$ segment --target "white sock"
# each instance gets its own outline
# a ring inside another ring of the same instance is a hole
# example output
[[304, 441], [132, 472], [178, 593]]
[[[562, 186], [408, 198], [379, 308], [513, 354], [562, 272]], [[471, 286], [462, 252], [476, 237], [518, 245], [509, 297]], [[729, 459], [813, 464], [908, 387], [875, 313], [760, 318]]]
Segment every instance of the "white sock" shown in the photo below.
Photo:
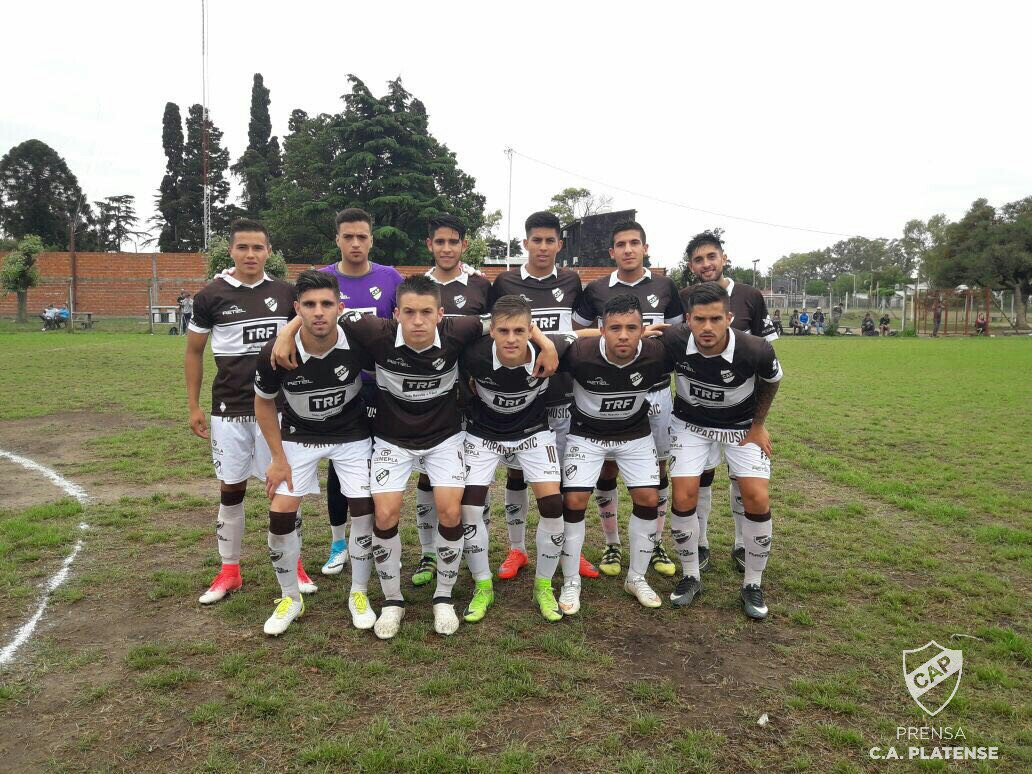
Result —
[[483, 508], [478, 505], [462, 505], [462, 519], [464, 535], [464, 541], [463, 554], [474, 581], [486, 580], [492, 577], [488, 558], [488, 539], [482, 518]]
[[224, 564], [239, 564], [240, 559], [242, 536], [244, 528], [244, 503], [233, 505], [220, 505], [216, 526], [217, 545], [221, 559]]
[[632, 513], [630, 517], [628, 529], [630, 546], [629, 565], [627, 579], [633, 580], [646, 574], [655, 545], [656, 531], [655, 519], [644, 520]]
[[564, 579], [579, 578], [580, 560], [585, 537], [585, 522], [581, 520], [576, 522], [564, 522], [564, 543], [560, 563]]
[[301, 550], [303, 549], [303, 534], [302, 530], [303, 526], [303, 520], [301, 514], [301, 503], [298, 503], [295, 522], [295, 531], [297, 535], [299, 555]]
[[438, 521], [436, 505], [432, 491], [427, 492], [417, 487], [416, 492], [416, 525], [422, 554], [434, 554], [435, 537]]
[[351, 591], [368, 592], [368, 585], [372, 564], [373, 526], [374, 518], [372, 514], [358, 516], [352, 516], [350, 532], [351, 580]]
[[[699, 487], [698, 501], [696, 511], [698, 522], [698, 545], [702, 547], [709, 547], [707, 530], [708, 522], [712, 507], [712, 486]], [[737, 531], [737, 520], [736, 522], [736, 533]]]
[[437, 582], [433, 598], [435, 602], [450, 600], [453, 588], [457, 580], [463, 552], [463, 532], [461, 526], [457, 529], [458, 535], [455, 539], [448, 537], [441, 531], [449, 529], [439, 524], [435, 537], [435, 547], [437, 555]]
[[768, 512], [766, 521], [754, 521], [743, 517], [743, 535], [745, 542], [745, 572], [742, 585], [761, 585], [762, 575], [767, 563], [772, 539], [772, 521]]
[[283, 597], [290, 597], [296, 601], [301, 599], [298, 585], [297, 566], [300, 550], [299, 540], [296, 530], [284, 535], [279, 535], [268, 532], [268, 544], [270, 552], [270, 556]]
[[380, 537], [374, 531], [373, 535], [372, 556], [379, 578], [385, 601], [404, 602], [400, 587], [401, 555], [401, 540], [396, 526], [388, 537]]
[[347, 523], [339, 525], [331, 525], [331, 539], [334, 543], [339, 540], [346, 540], [347, 530]]
[[505, 489], [505, 503], [506, 519], [509, 537], [510, 548], [520, 550], [526, 553], [526, 523], [529, 506], [528, 488], [520, 490]]
[[669, 485], [658, 490], [657, 512], [656, 525], [657, 544], [661, 543], [663, 539], [669, 499]]
[[560, 518], [540, 518], [538, 522], [536, 537], [537, 558], [536, 569], [536, 577], [552, 579], [559, 564], [565, 540], [564, 529], [564, 521]]
[[603, 490], [596, 488], [594, 494], [598, 508], [605, 540], [607, 544], [621, 544], [618, 520], [618, 489]]
[[745, 522], [744, 507], [739, 487], [736, 480], [732, 480], [729, 485], [729, 495], [730, 503], [734, 519], [735, 533], [735, 539], [734, 546], [736, 549], [744, 546], [743, 523]]
[[694, 512], [687, 516], [679, 515], [675, 510], [671, 517], [671, 524], [675, 551], [680, 559], [683, 577], [691, 576], [700, 579], [698, 548], [700, 527], [698, 516]]
[[482, 516], [485, 532], [489, 541], [491, 517], [491, 504], [493, 487], [488, 487], [487, 496], [483, 507]]

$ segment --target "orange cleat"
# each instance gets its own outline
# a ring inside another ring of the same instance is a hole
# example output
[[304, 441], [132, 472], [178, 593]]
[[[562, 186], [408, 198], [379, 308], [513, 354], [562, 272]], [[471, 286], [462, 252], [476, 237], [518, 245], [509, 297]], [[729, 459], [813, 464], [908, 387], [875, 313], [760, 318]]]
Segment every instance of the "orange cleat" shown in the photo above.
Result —
[[529, 557], [526, 553], [517, 549], [512, 549], [504, 561], [500, 564], [499, 569], [497, 574], [500, 579], [511, 579], [516, 577], [520, 569], [529, 564]]
[[580, 556], [579, 575], [586, 578], [599, 578], [600, 574], [599, 570], [582, 555]]
[[228, 594], [241, 588], [242, 582], [239, 564], [223, 564], [221, 569], [209, 588], [199, 599], [200, 604], [212, 604], [222, 599]]

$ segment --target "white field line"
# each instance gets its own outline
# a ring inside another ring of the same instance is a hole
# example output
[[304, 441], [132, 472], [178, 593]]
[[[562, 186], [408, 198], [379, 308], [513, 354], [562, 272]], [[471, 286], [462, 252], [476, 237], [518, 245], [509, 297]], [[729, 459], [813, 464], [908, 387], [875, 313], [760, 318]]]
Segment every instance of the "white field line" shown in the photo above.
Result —
[[[36, 610], [27, 622], [19, 628], [13, 639], [0, 652], [0, 667], [12, 661], [16, 652], [31, 636], [45, 611], [51, 594], [67, 579], [72, 564], [82, 548], [83, 543], [81, 538], [76, 541], [71, 553], [65, 558], [60, 569], [46, 581], [43, 593]], [[17, 454], [0, 449], [0, 458], [5, 458], [21, 466], [39, 473], [47, 478], [55, 485], [82, 503], [88, 502], [87, 492], [80, 486], [68, 480], [52, 469]], [[79, 524], [79, 529], [84, 530], [89, 527], [85, 522]]]

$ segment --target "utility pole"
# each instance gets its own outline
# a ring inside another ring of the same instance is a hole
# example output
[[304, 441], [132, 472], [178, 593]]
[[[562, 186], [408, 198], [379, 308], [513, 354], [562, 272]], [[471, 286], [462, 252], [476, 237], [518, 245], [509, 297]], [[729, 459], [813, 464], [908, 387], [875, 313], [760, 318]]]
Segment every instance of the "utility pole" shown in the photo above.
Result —
[[207, 38], [208, 17], [206, 0], [201, 0], [202, 15], [202, 157], [203, 201], [203, 212], [202, 221], [204, 253], [209, 250], [211, 223], [211, 193], [208, 179], [209, 165], [208, 147], [209, 139], [208, 79]]
[[754, 278], [753, 286], [757, 288], [757, 268], [759, 259], [753, 259], [754, 269]]
[[508, 200], [506, 218], [506, 270], [510, 270], [511, 248], [511, 224], [512, 190], [513, 150], [514, 148], [507, 146], [504, 152], [508, 159], [509, 168], [508, 189]]

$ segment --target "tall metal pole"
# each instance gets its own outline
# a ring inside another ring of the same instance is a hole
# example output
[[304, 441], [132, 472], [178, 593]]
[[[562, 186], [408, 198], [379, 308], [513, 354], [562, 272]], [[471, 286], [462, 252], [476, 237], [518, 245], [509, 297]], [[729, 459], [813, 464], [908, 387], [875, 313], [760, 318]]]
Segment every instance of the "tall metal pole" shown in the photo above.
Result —
[[202, 12], [202, 167], [203, 189], [203, 209], [202, 222], [204, 251], [207, 252], [209, 248], [211, 225], [211, 210], [210, 189], [208, 177], [209, 167], [208, 149], [209, 139], [208, 86], [207, 33], [208, 20], [206, 0], [201, 0]]
[[513, 159], [513, 148], [506, 147], [504, 153], [508, 157], [509, 167], [508, 192], [508, 200], [506, 218], [506, 270], [510, 269], [511, 249], [511, 220], [512, 198], [512, 181]]
[[757, 288], [757, 266], [760, 259], [753, 259], [754, 269], [754, 279], [753, 286]]

